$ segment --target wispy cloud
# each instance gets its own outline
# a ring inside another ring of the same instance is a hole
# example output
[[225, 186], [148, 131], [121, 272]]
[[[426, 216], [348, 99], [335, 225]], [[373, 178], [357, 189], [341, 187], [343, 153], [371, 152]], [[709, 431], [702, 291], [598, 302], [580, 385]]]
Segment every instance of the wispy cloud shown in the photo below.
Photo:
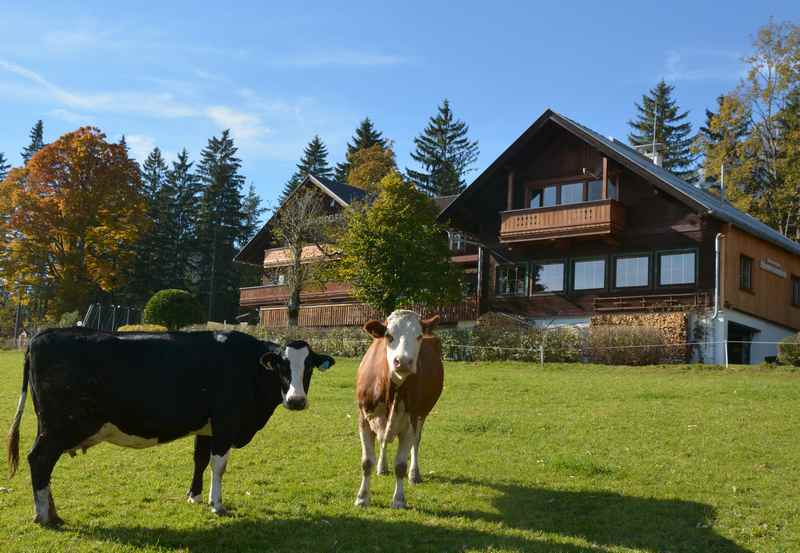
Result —
[[242, 111], [225, 105], [217, 105], [206, 108], [207, 116], [222, 129], [230, 129], [234, 137], [240, 141], [255, 142], [271, 132], [263, 123], [260, 115], [256, 113]]
[[347, 49], [335, 49], [328, 51], [314, 51], [273, 58], [270, 63], [277, 66], [310, 67], [333, 66], [358, 66], [362, 67], [389, 66], [409, 63], [410, 59], [398, 55], [369, 52]]
[[741, 53], [718, 50], [684, 48], [671, 50], [666, 53], [663, 76], [665, 80], [673, 82], [681, 81], [738, 80], [742, 75], [744, 65], [741, 61]]

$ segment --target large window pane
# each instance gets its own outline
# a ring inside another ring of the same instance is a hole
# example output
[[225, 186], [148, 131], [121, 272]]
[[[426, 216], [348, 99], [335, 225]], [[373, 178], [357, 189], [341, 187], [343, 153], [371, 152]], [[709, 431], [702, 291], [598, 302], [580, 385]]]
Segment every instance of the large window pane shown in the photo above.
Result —
[[565, 184], [561, 186], [561, 204], [568, 204], [582, 202], [583, 200], [583, 185], [582, 181], [577, 183]]
[[547, 207], [556, 206], [557, 190], [557, 186], [548, 186], [543, 189], [543, 197], [542, 206]]
[[529, 207], [533, 208], [536, 207], [540, 207], [542, 204], [542, 189], [534, 189], [531, 194], [531, 198], [530, 200]]
[[573, 290], [580, 290], [601, 289], [605, 287], [605, 259], [594, 260], [576, 261], [573, 264]]
[[616, 287], [620, 288], [629, 287], [641, 287], [649, 285], [649, 258], [647, 256], [616, 258]]
[[596, 180], [594, 181], [589, 181], [587, 184], [587, 193], [588, 201], [597, 201], [603, 199], [603, 180]]
[[695, 252], [686, 252], [688, 253], [670, 254], [661, 254], [659, 272], [660, 273], [659, 284], [663, 285], [692, 284], [695, 282]]
[[554, 262], [548, 263], [534, 264], [532, 270], [532, 278], [534, 279], [533, 292], [561, 292], [564, 288], [564, 262]]
[[527, 295], [527, 265], [507, 265], [497, 267], [496, 276], [496, 295], [502, 295], [523, 296]]

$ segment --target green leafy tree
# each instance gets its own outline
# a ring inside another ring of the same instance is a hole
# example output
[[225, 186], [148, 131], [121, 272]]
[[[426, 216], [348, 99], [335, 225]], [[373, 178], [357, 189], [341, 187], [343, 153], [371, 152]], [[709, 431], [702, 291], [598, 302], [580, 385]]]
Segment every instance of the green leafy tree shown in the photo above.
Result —
[[25, 164], [29, 161], [33, 155], [44, 147], [43, 126], [42, 120], [38, 120], [30, 132], [30, 144], [24, 148], [21, 154]]
[[438, 210], [429, 198], [405, 182], [400, 173], [394, 172], [384, 177], [380, 184], [380, 193], [372, 206], [352, 206], [347, 213], [347, 222], [336, 243], [336, 251], [341, 252], [339, 260], [332, 267], [332, 278], [352, 284], [355, 297], [386, 314], [397, 308], [418, 303], [433, 307], [460, 301], [462, 293], [460, 270], [451, 262], [445, 229], [436, 223]]
[[377, 145], [384, 150], [390, 146], [388, 142], [383, 136], [381, 132], [376, 130], [373, 123], [368, 116], [358, 124], [360, 125], [356, 128], [352, 141], [348, 143], [345, 157], [345, 161], [337, 164], [335, 172], [335, 180], [342, 183], [347, 182], [351, 164], [350, 158], [360, 150], [370, 148]]
[[0, 181], [4, 180], [8, 173], [11, 168], [11, 166], [5, 156], [1, 151], [0, 153]]
[[634, 146], [650, 146], [654, 140], [664, 148], [662, 166], [677, 176], [691, 182], [696, 179], [696, 171], [694, 167], [696, 157], [692, 152], [692, 124], [687, 120], [689, 111], [681, 112], [677, 102], [673, 97], [674, 87], [661, 80], [649, 93], [642, 96], [642, 103], [635, 103], [638, 114], [636, 119], [628, 122], [633, 131], [629, 135], [629, 142]]
[[148, 301], [144, 309], [143, 318], [145, 323], [165, 326], [168, 330], [173, 331], [192, 324], [202, 322], [202, 309], [200, 304], [188, 291], [176, 289], [165, 289], [154, 294]]
[[390, 145], [384, 146], [375, 143], [374, 145], [354, 151], [348, 158], [350, 165], [348, 172], [347, 183], [352, 186], [371, 192], [377, 192], [379, 183], [387, 174], [398, 171], [394, 152]]
[[238, 250], [242, 233], [242, 189], [245, 179], [240, 173], [241, 162], [229, 130], [225, 130], [219, 138], [213, 136], [201, 153], [197, 174], [202, 189], [198, 217], [198, 288], [200, 297], [206, 300], [208, 320], [226, 320], [234, 318], [238, 310], [239, 271], [232, 259]]
[[410, 156], [421, 165], [420, 170], [406, 169], [407, 177], [423, 192], [434, 197], [460, 193], [466, 186], [465, 177], [477, 160], [479, 153], [478, 142], [469, 140], [468, 135], [469, 127], [462, 121], [456, 119], [450, 107], [449, 101], [445, 99], [438, 109], [437, 115], [431, 117], [428, 124], [422, 133], [414, 139], [415, 149]]
[[295, 172], [285, 186], [277, 203], [282, 204], [302, 182], [309, 173], [319, 177], [327, 178], [331, 178], [333, 174], [333, 170], [328, 163], [328, 152], [327, 148], [318, 135], [315, 135], [304, 150], [303, 156], [298, 164]]

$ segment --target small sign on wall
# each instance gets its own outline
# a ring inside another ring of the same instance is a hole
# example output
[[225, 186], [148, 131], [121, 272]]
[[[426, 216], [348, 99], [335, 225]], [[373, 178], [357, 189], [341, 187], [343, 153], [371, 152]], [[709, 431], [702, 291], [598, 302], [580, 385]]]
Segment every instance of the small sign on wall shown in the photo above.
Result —
[[780, 262], [768, 257], [764, 257], [760, 262], [760, 267], [764, 270], [782, 278], [787, 278], [787, 273], [783, 268]]

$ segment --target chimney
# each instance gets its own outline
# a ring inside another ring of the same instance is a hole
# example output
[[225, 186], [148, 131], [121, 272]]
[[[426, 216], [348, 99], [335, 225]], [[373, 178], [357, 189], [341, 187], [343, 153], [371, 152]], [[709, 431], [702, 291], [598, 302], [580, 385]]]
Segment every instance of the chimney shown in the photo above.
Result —
[[663, 156], [661, 152], [657, 149], [647, 155], [656, 166], [663, 167]]

